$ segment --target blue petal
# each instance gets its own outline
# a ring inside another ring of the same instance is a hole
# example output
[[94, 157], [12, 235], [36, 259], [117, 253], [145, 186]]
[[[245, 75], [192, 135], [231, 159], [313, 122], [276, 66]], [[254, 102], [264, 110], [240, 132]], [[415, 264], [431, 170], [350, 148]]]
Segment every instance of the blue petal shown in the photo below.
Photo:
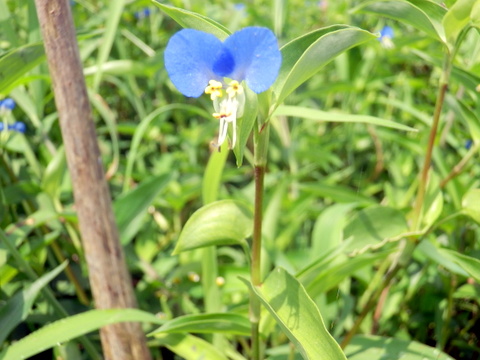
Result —
[[169, 41], [166, 48], [164, 56], [166, 69], [172, 82], [181, 93], [189, 97], [199, 97], [203, 92], [209, 81], [213, 79], [219, 80], [220, 78], [214, 74], [212, 70], [216, 55], [222, 50], [222, 43], [214, 35], [193, 29], [183, 29], [175, 34]]
[[277, 78], [281, 63], [281, 54], [279, 50], [277, 40], [273, 32], [266, 28], [258, 27], [247, 27], [233, 34], [225, 40], [224, 45], [230, 51], [234, 58], [235, 64], [235, 69], [229, 77], [238, 81], [246, 80], [247, 86], [256, 93], [260, 93], [267, 90]]
[[215, 61], [212, 69], [214, 73], [222, 77], [229, 77], [235, 67], [235, 62], [233, 57], [229, 50], [224, 46], [220, 51], [215, 57]]
[[389, 26], [384, 26], [381, 31], [380, 34], [381, 38], [387, 37], [388, 38], [393, 39], [394, 35], [393, 29]]
[[4, 100], [0, 100], [0, 108], [4, 108], [9, 110], [13, 110], [15, 108], [15, 104], [16, 105], [14, 100], [10, 98], [5, 98]]

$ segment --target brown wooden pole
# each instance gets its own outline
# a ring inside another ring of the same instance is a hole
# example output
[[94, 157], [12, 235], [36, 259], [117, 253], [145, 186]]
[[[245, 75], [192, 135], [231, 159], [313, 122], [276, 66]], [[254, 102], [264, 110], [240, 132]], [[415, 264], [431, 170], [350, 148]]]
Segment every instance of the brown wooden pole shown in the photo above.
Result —
[[[83, 244], [89, 272], [89, 277], [96, 308], [102, 309], [113, 308], [127, 308], [136, 307], [136, 301], [114, 219], [109, 192], [105, 178], [84, 79], [70, 6], [68, 0], [35, 0], [39, 20], [43, 36], [45, 47], [66, 154], [74, 191], [75, 202]], [[150, 355], [143, 332], [139, 323], [121, 323], [103, 327], [100, 332], [105, 359], [122, 359], [149, 360]]]

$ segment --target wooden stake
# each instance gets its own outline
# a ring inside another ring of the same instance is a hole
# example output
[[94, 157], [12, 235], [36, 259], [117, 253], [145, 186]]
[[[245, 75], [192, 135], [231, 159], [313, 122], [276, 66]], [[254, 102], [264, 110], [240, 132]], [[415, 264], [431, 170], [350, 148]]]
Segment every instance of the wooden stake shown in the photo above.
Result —
[[[89, 276], [96, 307], [100, 309], [136, 307], [136, 301], [128, 272], [114, 219], [109, 192], [104, 174], [90, 106], [88, 99], [69, 1], [65, 0], [35, 0], [39, 20], [44, 40], [45, 47], [66, 154], [74, 191], [75, 202], [83, 244], [89, 272]], [[143, 332], [139, 323], [120, 323], [102, 328], [100, 332], [105, 359], [128, 359], [149, 360], [150, 355]]]

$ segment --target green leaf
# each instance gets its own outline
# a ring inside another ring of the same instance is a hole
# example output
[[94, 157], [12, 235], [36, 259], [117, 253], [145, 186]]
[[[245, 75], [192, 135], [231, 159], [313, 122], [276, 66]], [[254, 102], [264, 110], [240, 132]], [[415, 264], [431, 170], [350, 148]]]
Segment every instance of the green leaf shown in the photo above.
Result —
[[62, 184], [67, 167], [65, 152], [63, 147], [59, 148], [50, 161], [43, 174], [42, 183], [42, 189], [50, 196], [55, 199], [60, 193]]
[[377, 246], [388, 240], [408, 231], [408, 224], [402, 212], [396, 209], [384, 206], [374, 205], [358, 212], [353, 216], [345, 230], [344, 234], [345, 238], [353, 237], [353, 241], [348, 250], [350, 251], [364, 249], [373, 246]]
[[41, 277], [29, 286], [12, 297], [0, 308], [0, 319], [3, 326], [0, 327], [0, 344], [4, 341], [10, 332], [21, 322], [26, 319], [33, 305], [35, 300], [41, 289], [45, 286], [62, 271], [64, 270], [67, 265], [66, 261]]
[[8, 53], [0, 58], [0, 94], [6, 95], [14, 87], [16, 83], [21, 77], [23, 75], [32, 69], [43, 61], [45, 56], [43, 43], [34, 43], [16, 49]]
[[447, 269], [452, 273], [467, 277], [468, 273], [461, 267], [450, 258], [441, 253], [437, 247], [428, 240], [425, 239], [417, 246], [416, 251], [418, 251], [429, 259]]
[[330, 27], [319, 29], [295, 39], [283, 46], [281, 50], [282, 54], [282, 65], [277, 79], [272, 88], [276, 95], [276, 101], [277, 105], [281, 104], [286, 97], [308, 79], [337, 56], [351, 48], [365, 42], [376, 38], [376, 36], [364, 30], [355, 27], [351, 27], [344, 25], [335, 25]]
[[349, 211], [353, 209], [357, 204], [335, 204], [324, 210], [316, 220], [312, 234], [312, 245], [310, 255], [310, 259], [314, 259], [338, 247], [342, 243], [343, 237], [343, 230], [347, 222], [346, 216]]
[[130, 192], [116, 199], [113, 205], [115, 215], [120, 234], [120, 238], [123, 245], [128, 244], [137, 233], [142, 225], [145, 214], [149, 206], [158, 194], [168, 182], [170, 179], [170, 175], [168, 174], [149, 178], [143, 182]]
[[137, 309], [108, 309], [106, 310], [93, 310], [77, 315], [62, 319], [47, 325], [16, 342], [9, 346], [4, 352], [0, 354], [0, 358], [7, 359], [25, 359], [55, 346], [60, 343], [68, 341], [98, 329], [106, 325], [122, 322], [146, 322], [160, 324], [164, 322], [154, 315]]
[[162, 325], [162, 326], [148, 335], [155, 335], [159, 333], [215, 333], [232, 334], [244, 336], [250, 336], [251, 326], [249, 320], [245, 317], [237, 314], [229, 313], [207, 313], [209, 314], [187, 315], [178, 317], [171, 320]]
[[199, 107], [180, 103], [173, 103], [158, 108], [153, 111], [144, 118], [141, 121], [139, 125], [135, 127], [135, 131], [133, 137], [127, 157], [127, 161], [125, 175], [125, 179], [123, 188], [124, 192], [130, 186], [131, 176], [136, 158], [141, 144], [148, 129], [153, 120], [157, 119], [162, 114], [175, 110], [188, 111], [205, 118], [208, 118], [212, 115]]
[[165, 346], [173, 352], [185, 360], [197, 360], [201, 359], [210, 360], [228, 360], [228, 358], [219, 350], [214, 346], [206, 341], [192, 335], [174, 334], [160, 334], [156, 336], [156, 344]]
[[340, 284], [344, 280], [362, 268], [368, 266], [372, 266], [378, 261], [386, 258], [394, 249], [390, 250], [372, 253], [364, 253], [357, 255], [353, 258], [349, 257], [340, 257], [334, 260], [342, 259], [341, 263], [333, 265], [319, 267], [315, 266], [309, 267], [308, 271], [305, 271], [299, 278], [306, 288], [311, 297], [315, 297], [332, 289]]
[[462, 205], [464, 212], [468, 215], [478, 223], [480, 223], [480, 189], [472, 189], [465, 194], [462, 200]]
[[341, 349], [335, 340], [326, 329], [319, 310], [308, 295], [303, 287], [296, 279], [281, 268], [276, 268], [268, 277], [263, 284], [257, 287], [251, 285], [249, 281], [243, 280], [260, 300], [275, 319], [280, 326], [302, 355], [304, 359], [319, 360], [330, 360], [346, 359]]
[[473, 6], [478, 1], [474, 0], [457, 0], [451, 7], [445, 15], [443, 20], [443, 24], [447, 38], [447, 40], [451, 46], [454, 46], [458, 37], [460, 33], [470, 22], [470, 15], [472, 11]]
[[245, 147], [249, 138], [254, 125], [257, 118], [258, 110], [258, 100], [257, 96], [254, 92], [247, 88], [246, 89], [246, 95], [245, 108], [244, 113], [242, 117], [239, 121], [239, 125], [237, 131], [237, 143], [234, 149], [236, 159], [236, 163], [239, 168], [242, 165]]
[[430, 1], [421, 0], [415, 1], [372, 1], [364, 2], [352, 11], [356, 12], [369, 13], [387, 17], [394, 19], [400, 22], [408, 24], [434, 38], [439, 40], [444, 43], [446, 42], [444, 31], [441, 21], [446, 11], [442, 6]]
[[346, 347], [345, 352], [349, 360], [382, 360], [393, 359], [420, 360], [455, 360], [439, 350], [417, 342], [377, 336], [358, 335], [353, 337], [349, 345]]
[[177, 244], [173, 254], [177, 254], [183, 251], [191, 250], [202, 247], [211, 246], [243, 244], [246, 238], [251, 235], [253, 226], [253, 215], [251, 210], [248, 206], [241, 202], [232, 200], [221, 200], [206, 205], [195, 212], [186, 223], [181, 233]]
[[431, 227], [442, 213], [444, 200], [443, 199], [443, 194], [440, 188], [439, 184], [440, 180], [438, 176], [434, 172], [430, 178], [422, 209], [422, 222], [423, 226], [427, 228]]
[[184, 28], [189, 28], [198, 30], [213, 34], [220, 39], [223, 40], [228, 37], [232, 33], [222, 25], [207, 17], [193, 12], [167, 5], [163, 4], [156, 0], [151, 1], [157, 6], [164, 12], [173, 19], [181, 26]]
[[296, 106], [280, 106], [275, 110], [274, 115], [279, 115], [303, 118], [314, 120], [320, 122], [337, 122], [360, 123], [382, 126], [407, 131], [412, 131], [416, 132], [417, 130], [408, 126], [391, 121], [372, 116], [364, 115], [343, 114], [336, 112], [327, 112], [311, 108]]
[[474, 26], [480, 29], [480, 1], [477, 0], [473, 6], [472, 9], [470, 16], [473, 27]]
[[225, 163], [229, 153], [228, 148], [227, 142], [224, 142], [219, 150], [211, 153], [210, 158], [207, 165], [202, 182], [202, 196], [203, 204], [211, 203], [217, 200], [219, 191], [220, 183]]
[[311, 193], [315, 195], [320, 196], [334, 200], [335, 202], [348, 203], [357, 203], [360, 205], [371, 205], [377, 203], [371, 198], [361, 194], [357, 191], [350, 188], [346, 186], [341, 185], [329, 184], [318, 182], [312, 183], [305, 183], [300, 185], [300, 188], [308, 193]]
[[440, 253], [459, 265], [471, 276], [478, 282], [480, 282], [480, 260], [476, 258], [462, 254], [456, 251], [447, 249], [439, 249]]

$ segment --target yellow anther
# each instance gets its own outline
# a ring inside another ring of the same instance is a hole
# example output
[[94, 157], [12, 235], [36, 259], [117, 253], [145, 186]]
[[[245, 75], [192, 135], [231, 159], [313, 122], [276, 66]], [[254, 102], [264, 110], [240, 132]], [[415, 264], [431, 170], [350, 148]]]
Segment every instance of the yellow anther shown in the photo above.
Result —
[[211, 80], [210, 79], [209, 84], [205, 89], [205, 93], [210, 95], [211, 99], [211, 100], [215, 100], [217, 97], [221, 97], [223, 96], [222, 89], [222, 83], [215, 80]]
[[235, 81], [232, 81], [226, 91], [230, 98], [232, 98], [239, 94], [242, 94], [243, 92], [243, 88], [240, 84], [239, 82], [234, 80]]

